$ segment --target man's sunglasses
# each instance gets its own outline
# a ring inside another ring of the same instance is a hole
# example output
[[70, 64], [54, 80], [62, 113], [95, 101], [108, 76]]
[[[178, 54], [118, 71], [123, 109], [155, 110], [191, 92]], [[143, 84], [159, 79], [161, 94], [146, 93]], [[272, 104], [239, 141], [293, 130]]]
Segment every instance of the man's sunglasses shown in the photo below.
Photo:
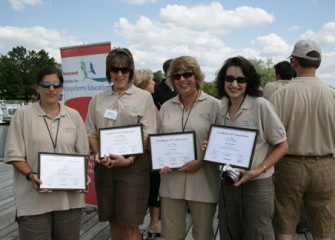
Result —
[[228, 82], [233, 82], [234, 80], [238, 81], [236, 82], [240, 84], [244, 83], [247, 83], [248, 81], [248, 79], [244, 77], [236, 77], [236, 78], [233, 76], [228, 75], [226, 76], [225, 77], [225, 81]]
[[53, 86], [53, 88], [59, 88], [63, 86], [63, 83], [61, 82], [52, 82], [46, 81], [42, 81], [38, 83], [39, 86], [43, 88], [51, 88], [49, 87]]
[[130, 69], [126, 67], [120, 67], [122, 68], [116, 67], [110, 67], [110, 71], [114, 73], [118, 73], [120, 70], [122, 74], [127, 73], [131, 72], [130, 71]]
[[186, 72], [182, 74], [174, 74], [173, 77], [174, 80], [180, 80], [181, 77], [185, 78], [184, 79], [192, 77], [194, 74], [193, 72]]

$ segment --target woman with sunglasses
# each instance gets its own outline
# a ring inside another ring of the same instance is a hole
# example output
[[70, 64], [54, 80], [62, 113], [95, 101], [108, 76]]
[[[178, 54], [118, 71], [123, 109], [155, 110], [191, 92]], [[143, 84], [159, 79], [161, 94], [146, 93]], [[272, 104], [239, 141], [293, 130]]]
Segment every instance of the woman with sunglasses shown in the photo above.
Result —
[[128, 239], [137, 240], [141, 239], [141, 235], [137, 227], [143, 223], [147, 207], [149, 192], [150, 165], [149, 156], [147, 152], [141, 155], [133, 156], [124, 156], [112, 154], [99, 159], [98, 155], [99, 151], [99, 129], [103, 128], [118, 127], [141, 124], [143, 128], [144, 143], [144, 147], [147, 148], [148, 142], [148, 135], [157, 132], [157, 122], [154, 103], [150, 93], [133, 85], [135, 70], [133, 58], [131, 52], [125, 48], [115, 48], [107, 55], [106, 62], [106, 73], [107, 81], [111, 84], [111, 88], [101, 92], [94, 96], [91, 100], [86, 120], [86, 126], [88, 134], [91, 151], [96, 154], [95, 177], [95, 183], [97, 195], [99, 219], [101, 221], [109, 221], [112, 240], [117, 240]]
[[63, 77], [60, 71], [54, 67], [44, 67], [39, 73], [37, 79], [36, 90], [39, 95], [39, 101], [35, 103], [19, 108], [14, 115], [10, 124], [7, 137], [5, 153], [5, 162], [13, 165], [14, 169], [14, 184], [13, 186], [16, 203], [16, 218], [21, 239], [57, 239], [68, 240], [79, 239], [81, 219], [81, 208], [85, 207], [84, 191], [48, 190], [49, 189], [37, 190], [38, 185], [42, 183], [37, 174], [38, 164], [39, 152], [43, 152], [65, 154], [74, 154], [89, 155], [89, 148], [85, 126], [81, 117], [77, 111], [59, 103], [59, 99], [63, 91]]
[[272, 219], [274, 208], [274, 189], [272, 176], [274, 169], [274, 165], [288, 150], [285, 130], [271, 103], [261, 97], [260, 86], [260, 78], [251, 62], [240, 56], [227, 59], [217, 75], [216, 81], [219, 97], [222, 98], [222, 104], [219, 121], [219, 125], [258, 130], [258, 136], [250, 170], [236, 169], [241, 175], [240, 179], [232, 185], [225, 181], [222, 182], [219, 205], [219, 217], [220, 235], [222, 239], [246, 240], [259, 239], [274, 239], [272, 223]]
[[195, 131], [197, 159], [193, 159], [177, 170], [173, 171], [167, 166], [161, 169], [161, 181], [160, 190], [162, 237], [167, 240], [184, 239], [186, 228], [186, 210], [189, 209], [192, 219], [193, 226], [192, 235], [195, 240], [213, 239], [213, 220], [218, 200], [219, 185], [220, 181], [219, 176], [219, 169], [217, 165], [210, 163], [205, 163], [202, 158], [201, 142], [207, 139], [210, 125], [215, 123], [218, 117], [219, 109], [219, 101], [200, 90], [201, 85], [204, 80], [204, 76], [197, 62], [193, 57], [185, 56], [181, 56], [172, 61], [168, 72], [168, 77], [173, 79], [173, 85], [179, 94], [163, 104], [160, 110], [160, 114], [162, 125], [160, 132], [165, 133], [184, 132]]

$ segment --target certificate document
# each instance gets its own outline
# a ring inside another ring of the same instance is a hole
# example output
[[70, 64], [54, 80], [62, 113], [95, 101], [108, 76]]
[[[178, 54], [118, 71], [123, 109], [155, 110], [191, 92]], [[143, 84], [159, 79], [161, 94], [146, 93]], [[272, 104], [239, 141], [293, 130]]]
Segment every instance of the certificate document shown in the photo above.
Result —
[[38, 165], [38, 175], [42, 183], [37, 189], [63, 190], [85, 190], [87, 187], [87, 159], [85, 155], [64, 154], [50, 153], [39, 152]]
[[130, 125], [132, 126], [127, 126], [108, 128], [103, 128], [99, 130], [100, 136], [100, 143], [99, 158], [103, 158], [105, 154], [107, 156], [111, 154], [127, 156], [128, 155], [138, 155], [144, 153], [144, 147], [143, 138], [142, 125]]
[[228, 164], [234, 167], [239, 167], [245, 169], [250, 169], [252, 161], [258, 133], [258, 131], [253, 129], [238, 128], [232, 127], [211, 125], [207, 147], [204, 154], [204, 160], [216, 163], [223, 164]]
[[152, 166], [152, 170], [157, 170], [161, 169], [166, 166], [170, 167], [172, 169], [177, 169], [179, 168], [188, 162], [197, 159], [196, 152], [195, 132], [184, 132], [182, 133], [156, 134], [149, 135], [149, 139], [151, 152]]

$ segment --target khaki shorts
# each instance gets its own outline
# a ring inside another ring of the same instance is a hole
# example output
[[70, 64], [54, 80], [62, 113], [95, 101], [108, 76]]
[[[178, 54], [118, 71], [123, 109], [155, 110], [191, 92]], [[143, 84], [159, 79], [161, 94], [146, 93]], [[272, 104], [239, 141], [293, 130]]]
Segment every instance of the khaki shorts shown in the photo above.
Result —
[[115, 221], [121, 225], [125, 226], [136, 227], [142, 224], [146, 213], [149, 194], [150, 168], [149, 155], [146, 153], [136, 159], [132, 165], [125, 167], [117, 167], [109, 169], [102, 165], [97, 164], [95, 167], [95, 184], [97, 196], [99, 220], [102, 221]]
[[334, 159], [330, 157], [326, 158], [316, 157], [298, 157], [286, 156], [275, 165], [275, 189], [276, 195], [275, 208], [275, 212], [273, 224], [276, 233], [283, 234], [294, 234], [296, 226], [299, 220], [300, 206], [304, 200], [306, 215], [309, 223], [310, 231], [314, 237], [327, 238], [334, 236], [335, 216], [335, 163]]

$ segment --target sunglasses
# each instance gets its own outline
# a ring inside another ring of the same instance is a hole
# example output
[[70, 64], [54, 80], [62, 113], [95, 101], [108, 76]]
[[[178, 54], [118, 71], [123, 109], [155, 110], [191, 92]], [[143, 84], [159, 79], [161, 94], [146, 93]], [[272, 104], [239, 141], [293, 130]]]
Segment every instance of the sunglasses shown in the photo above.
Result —
[[248, 81], [248, 79], [244, 77], [236, 77], [236, 78], [232, 76], [228, 75], [226, 76], [225, 77], [225, 81], [228, 82], [233, 82], [234, 80], [238, 81], [236, 82], [240, 84], [244, 83], [247, 83]]
[[39, 86], [43, 88], [50, 88], [52, 85], [54, 89], [59, 88], [63, 86], [63, 83], [61, 82], [52, 82], [46, 81], [42, 81], [38, 83]]
[[117, 72], [121, 71], [121, 73], [126, 74], [124, 73], [129, 73], [130, 71], [130, 69], [126, 67], [120, 67], [122, 68], [116, 67], [110, 67], [110, 71], [114, 73], [119, 73]]
[[186, 72], [182, 74], [174, 74], [173, 77], [174, 80], [180, 80], [181, 77], [185, 78], [184, 79], [192, 77], [194, 74], [193, 72]]

